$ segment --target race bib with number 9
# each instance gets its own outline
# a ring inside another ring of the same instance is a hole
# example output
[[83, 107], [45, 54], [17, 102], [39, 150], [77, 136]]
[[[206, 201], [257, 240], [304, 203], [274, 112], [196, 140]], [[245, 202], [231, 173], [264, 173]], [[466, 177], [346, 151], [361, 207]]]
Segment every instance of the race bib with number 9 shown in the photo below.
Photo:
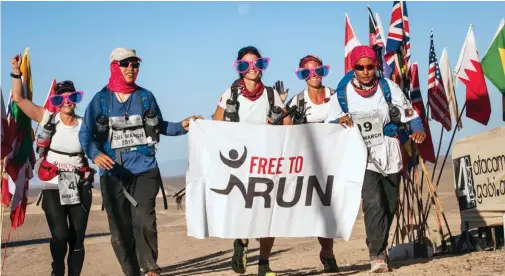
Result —
[[61, 205], [68, 205], [79, 204], [80, 202], [79, 192], [77, 187], [78, 181], [78, 176], [73, 172], [60, 172], [58, 180], [58, 185], [60, 197], [60, 201]]
[[351, 116], [353, 121], [358, 127], [363, 137], [364, 142], [367, 147], [371, 147], [379, 145], [384, 142], [383, 131], [383, 125], [382, 118], [379, 113], [364, 114], [362, 113], [351, 114]]

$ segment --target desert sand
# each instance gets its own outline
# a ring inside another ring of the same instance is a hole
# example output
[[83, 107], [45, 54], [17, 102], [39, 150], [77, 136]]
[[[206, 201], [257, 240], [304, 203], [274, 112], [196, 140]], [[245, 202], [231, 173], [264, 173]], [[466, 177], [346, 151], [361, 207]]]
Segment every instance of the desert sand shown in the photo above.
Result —
[[[164, 209], [160, 192], [157, 202], [157, 221], [159, 236], [159, 264], [163, 269], [163, 275], [236, 275], [229, 267], [232, 251], [232, 240], [213, 238], [201, 240], [186, 236], [185, 213], [176, 209], [175, 200], [170, 196], [168, 210]], [[25, 224], [11, 233], [2, 275], [49, 275], [51, 258], [48, 241], [50, 235], [42, 209], [33, 203], [28, 206]], [[505, 275], [504, 250], [475, 252], [459, 255], [445, 255], [429, 258], [392, 262], [393, 275]], [[86, 258], [82, 275], [122, 275], [121, 271], [110, 244], [110, 236], [105, 212], [101, 212], [101, 199], [99, 189], [94, 189], [94, 200], [87, 231], [86, 248]], [[271, 267], [281, 275], [325, 275], [319, 262], [319, 245], [316, 238], [277, 238], [271, 260]], [[367, 255], [363, 217], [360, 210], [350, 241], [336, 240], [334, 249], [341, 271], [339, 275], [368, 274], [369, 266]], [[453, 235], [460, 235], [460, 220], [458, 207], [453, 188], [452, 167], [448, 161], [438, 191], [442, 203]], [[249, 252], [249, 266], [246, 275], [256, 275], [257, 265], [258, 243], [251, 240]], [[185, 185], [184, 178], [164, 179], [164, 185], [168, 195], [173, 195]], [[10, 225], [8, 211], [4, 208], [4, 219], [2, 243], [3, 249]], [[433, 209], [430, 216], [434, 241], [437, 236]], [[30, 203], [36, 200], [37, 191], [31, 191]], [[390, 242], [393, 234], [391, 230]]]

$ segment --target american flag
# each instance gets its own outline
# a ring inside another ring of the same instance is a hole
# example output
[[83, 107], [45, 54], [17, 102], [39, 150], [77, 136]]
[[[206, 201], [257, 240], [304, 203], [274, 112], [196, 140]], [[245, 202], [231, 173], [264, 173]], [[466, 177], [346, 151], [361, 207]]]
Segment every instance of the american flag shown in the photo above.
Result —
[[428, 103], [431, 110], [431, 118], [441, 123], [446, 130], [450, 131], [452, 127], [451, 124], [450, 113], [448, 105], [448, 101], [446, 95], [437, 58], [435, 53], [433, 37], [433, 30], [431, 30], [430, 39], [429, 69], [428, 86]]

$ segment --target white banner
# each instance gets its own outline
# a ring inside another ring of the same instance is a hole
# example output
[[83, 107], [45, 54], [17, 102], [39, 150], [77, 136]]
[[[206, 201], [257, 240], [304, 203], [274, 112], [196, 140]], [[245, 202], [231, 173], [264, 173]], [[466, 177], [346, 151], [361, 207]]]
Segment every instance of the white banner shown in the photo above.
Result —
[[360, 205], [362, 184], [367, 163], [367, 151], [358, 128], [345, 129], [337, 124], [310, 124], [290, 126], [255, 125], [243, 123], [234, 123], [204, 120], [191, 121], [189, 133], [189, 166], [186, 178], [186, 214], [188, 235], [201, 239], [208, 237], [231, 238], [290, 237], [320, 237], [349, 239]]

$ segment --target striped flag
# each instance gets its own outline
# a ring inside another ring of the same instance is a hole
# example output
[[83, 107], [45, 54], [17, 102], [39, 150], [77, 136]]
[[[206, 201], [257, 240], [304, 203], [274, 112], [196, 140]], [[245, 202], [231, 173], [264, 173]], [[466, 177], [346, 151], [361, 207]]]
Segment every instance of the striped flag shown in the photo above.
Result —
[[410, 26], [408, 18], [407, 6], [406, 2], [402, 1], [400, 2], [402, 13], [402, 19], [403, 35], [404, 57], [404, 70], [409, 78], [409, 80], [411, 76], [410, 71], [411, 68], [410, 63], [411, 52], [410, 31]]
[[[455, 91], [452, 72], [449, 61], [448, 53], [446, 48], [444, 48], [440, 60], [440, 68], [444, 87], [446, 92], [446, 96], [448, 101], [451, 119], [456, 122], [458, 121], [458, 105], [457, 100], [455, 95]], [[462, 126], [462, 121], [460, 120], [457, 126], [458, 130], [461, 130]]]
[[[35, 156], [33, 148], [34, 135], [31, 126], [31, 119], [19, 108], [15, 102], [11, 102], [8, 119], [10, 129], [15, 133], [12, 144], [12, 151], [6, 158], [5, 167], [5, 171], [8, 175], [8, 191], [12, 196], [12, 202], [2, 202], [5, 204], [11, 203], [11, 227], [14, 229], [22, 225], [24, 221], [26, 210], [29, 181], [33, 176], [33, 167], [35, 163]], [[30, 59], [27, 48], [24, 53], [20, 69], [22, 74], [23, 89], [24, 97], [32, 101], [33, 90]], [[7, 195], [2, 195], [2, 201], [7, 200]], [[2, 179], [4, 185], [5, 179]]]
[[431, 30], [430, 39], [429, 67], [428, 88], [428, 103], [431, 109], [431, 118], [441, 123], [444, 128], [449, 132], [452, 128], [452, 123], [450, 117], [448, 102], [445, 92], [440, 70], [434, 47], [433, 34], [433, 30]]
[[359, 46], [361, 45], [356, 35], [355, 34], [351, 24], [348, 16], [346, 12], [345, 14], [346, 18], [345, 27], [345, 57], [344, 61], [345, 65], [345, 69], [344, 72], [347, 73], [353, 69], [350, 60], [350, 54], [354, 47]]
[[376, 12], [375, 17], [377, 24], [377, 28], [378, 32], [377, 37], [377, 43], [378, 45], [383, 47], [382, 51], [383, 61], [383, 67], [384, 77], [387, 78], [391, 78], [391, 73], [392, 71], [390, 66], [389, 65], [388, 58], [386, 55], [386, 46], [384, 38], [385, 38], [384, 33], [383, 27], [378, 12], [377, 14]]
[[10, 137], [12, 133], [9, 131], [8, 126], [7, 113], [5, 107], [2, 89], [0, 87], [1, 107], [1, 159], [3, 160], [5, 156], [9, 154], [10, 153], [12, 149], [11, 147], [12, 145]]
[[435, 157], [435, 152], [433, 144], [432, 139], [428, 118], [427, 118], [423, 100], [420, 88], [419, 76], [418, 71], [418, 65], [416, 61], [410, 65], [412, 66], [410, 70], [412, 78], [411, 87], [410, 98], [414, 109], [422, 120], [424, 129], [426, 134], [426, 138], [423, 143], [418, 145], [419, 153], [422, 158], [427, 161], [434, 163], [436, 158]]
[[386, 52], [388, 53], [392, 52], [396, 52], [400, 47], [404, 39], [403, 28], [403, 18], [402, 9], [400, 1], [394, 1], [390, 23], [390, 26], [388, 34]]

